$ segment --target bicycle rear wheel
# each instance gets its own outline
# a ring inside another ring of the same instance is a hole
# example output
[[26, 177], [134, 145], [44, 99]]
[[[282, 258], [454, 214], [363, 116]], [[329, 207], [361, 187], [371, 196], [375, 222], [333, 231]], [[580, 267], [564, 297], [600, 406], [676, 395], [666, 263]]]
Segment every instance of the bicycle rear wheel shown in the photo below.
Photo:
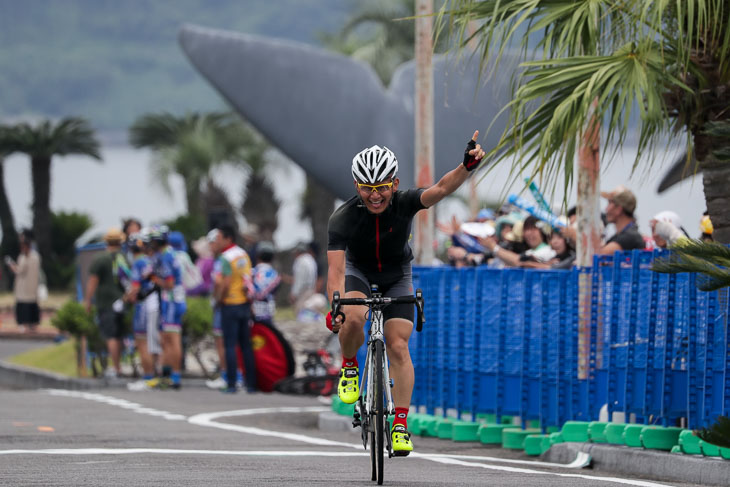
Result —
[[384, 393], [384, 380], [383, 376], [384, 368], [384, 343], [381, 341], [375, 341], [375, 361], [374, 365], [375, 371], [374, 384], [375, 388], [374, 393], [375, 405], [374, 412], [375, 416], [374, 427], [374, 442], [372, 446], [375, 450], [374, 456], [377, 473], [377, 479], [378, 485], [382, 485], [384, 478], [384, 452], [385, 416]]

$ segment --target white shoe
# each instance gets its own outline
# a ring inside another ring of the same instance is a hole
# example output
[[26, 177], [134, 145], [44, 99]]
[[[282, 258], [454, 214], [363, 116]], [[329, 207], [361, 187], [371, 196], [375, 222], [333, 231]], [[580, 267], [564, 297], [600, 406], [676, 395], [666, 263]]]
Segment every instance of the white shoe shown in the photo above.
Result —
[[127, 386], [128, 390], [133, 391], [146, 391], [151, 390], [150, 386], [146, 383], [148, 382], [144, 380], [139, 380], [137, 381], [128, 383]]
[[110, 379], [115, 379], [119, 376], [114, 368], [107, 368], [104, 373], [105, 378]]
[[219, 377], [213, 380], [207, 380], [206, 382], [206, 386], [212, 389], [214, 389], [218, 390], [227, 387], [227, 383], [223, 378], [219, 376]]

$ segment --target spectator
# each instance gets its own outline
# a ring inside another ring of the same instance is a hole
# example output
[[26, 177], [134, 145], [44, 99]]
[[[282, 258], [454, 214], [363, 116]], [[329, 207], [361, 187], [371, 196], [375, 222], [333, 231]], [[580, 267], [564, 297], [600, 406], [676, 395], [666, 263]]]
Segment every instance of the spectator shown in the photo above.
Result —
[[530, 261], [523, 262], [522, 266], [529, 268], [558, 269], [571, 269], [575, 261], [576, 253], [569, 240], [557, 231], [553, 231], [550, 238], [550, 246], [556, 253], [555, 257], [546, 262]]
[[290, 302], [294, 305], [297, 315], [304, 307], [304, 302], [311, 296], [316, 293], [317, 273], [317, 264], [312, 254], [310, 246], [302, 242], [297, 245], [295, 249], [295, 257], [292, 268], [293, 278], [290, 294]]
[[195, 264], [200, 273], [202, 281], [199, 285], [194, 288], [187, 290], [187, 296], [208, 296], [212, 291], [212, 275], [215, 259], [208, 239], [204, 236], [192, 242], [191, 246], [196, 255]]
[[122, 252], [127, 259], [128, 262], [134, 262], [134, 258], [131, 251], [128, 246], [128, 240], [131, 235], [140, 234], [142, 230], [141, 222], [137, 219], [132, 217], [122, 220], [122, 231], [125, 236], [125, 240], [122, 245]]
[[122, 341], [125, 331], [123, 316], [124, 305], [123, 300], [125, 280], [131, 278], [131, 272], [121, 251], [121, 247], [126, 238], [119, 228], [112, 228], [104, 235], [103, 239], [106, 245], [106, 252], [96, 257], [91, 265], [89, 277], [87, 281], [84, 301], [87, 312], [91, 311], [93, 298], [96, 304], [97, 321], [102, 338], [106, 341], [107, 349], [112, 362], [111, 366], [107, 368], [105, 375], [110, 378], [116, 378], [121, 372], [121, 361]]
[[252, 309], [254, 320], [260, 322], [271, 324], [275, 313], [275, 302], [274, 295], [278, 288], [281, 281], [280, 277], [278, 273], [271, 264], [275, 251], [274, 246], [271, 242], [263, 241], [257, 245], [257, 263], [253, 270], [253, 276], [252, 276], [254, 291], [252, 303]]
[[542, 263], [547, 262], [554, 258], [557, 254], [546, 242], [547, 238], [545, 233], [539, 226], [539, 220], [533, 216], [529, 216], [524, 221], [522, 225], [522, 231], [523, 237], [528, 249], [520, 254], [499, 246], [496, 236], [489, 237], [482, 239], [482, 243], [487, 249], [491, 251], [493, 256], [503, 262], [507, 266], [515, 267], [520, 266], [526, 262], [535, 262]]
[[606, 216], [607, 222], [615, 224], [616, 232], [598, 252], [599, 254], [612, 255], [617, 251], [639, 249], [645, 249], [644, 239], [639, 232], [634, 216], [634, 212], [636, 208], [636, 199], [633, 193], [623, 186], [619, 186], [610, 192], [601, 192], [601, 196], [605, 198], [609, 201], [606, 211]]
[[253, 293], [251, 275], [251, 263], [247, 253], [234, 243], [235, 233], [231, 226], [222, 226], [215, 235], [214, 251], [221, 256], [218, 261], [220, 272], [216, 272], [214, 283], [214, 296], [219, 306], [225, 351], [226, 373], [227, 386], [221, 392], [236, 393], [237, 362], [236, 345], [240, 347], [243, 356], [247, 391], [252, 392], [257, 391], [256, 368], [250, 334], [251, 309], [250, 304]]
[[14, 294], [16, 302], [15, 309], [16, 322], [22, 331], [25, 331], [25, 326], [29, 326], [29, 331], [35, 332], [40, 322], [40, 317], [38, 289], [41, 281], [41, 261], [39, 253], [33, 247], [33, 232], [25, 229], [20, 236], [20, 252], [17, 263], [9, 256], [5, 257], [6, 264], [15, 275]]
[[653, 245], [658, 248], [665, 249], [670, 245], [673, 245], [679, 239], [688, 236], [682, 227], [680, 218], [674, 211], [662, 211], [654, 216], [650, 221], [650, 226], [652, 233]]

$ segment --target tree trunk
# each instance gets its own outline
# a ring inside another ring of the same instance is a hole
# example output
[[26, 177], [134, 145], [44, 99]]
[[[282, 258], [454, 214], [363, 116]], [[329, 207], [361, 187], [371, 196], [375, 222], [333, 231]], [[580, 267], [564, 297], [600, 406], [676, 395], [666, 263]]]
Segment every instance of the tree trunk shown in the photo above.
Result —
[[328, 234], [327, 229], [329, 218], [334, 210], [335, 196], [328, 190], [322, 186], [309, 176], [307, 176], [307, 186], [305, 192], [303, 201], [302, 216], [310, 220], [312, 228], [312, 239], [316, 244], [319, 250], [316, 258], [320, 268], [324, 273], [326, 270], [326, 254]]
[[202, 202], [202, 193], [200, 187], [200, 181], [193, 178], [185, 178], [184, 176], [185, 186], [186, 203], [188, 215], [195, 217], [200, 221], [204, 221], [203, 207]]
[[[713, 235], [713, 240], [726, 244], [730, 244], [730, 212], [727, 211], [730, 206], [730, 164], [717, 161], [711, 154], [708, 154], [698, 163], [703, 173], [703, 178], [704, 190], [707, 208], [714, 228]], [[701, 215], [697, 215], [698, 220]]]
[[33, 201], [32, 205], [33, 215], [33, 229], [39, 252], [41, 256], [44, 269], [48, 272], [52, 257], [51, 232], [50, 190], [51, 168], [51, 156], [33, 156], [31, 159], [31, 164], [33, 191]]
[[278, 212], [280, 207], [280, 203], [276, 197], [274, 189], [272, 185], [262, 172], [252, 172], [250, 175], [245, 187], [245, 192], [241, 208], [241, 212], [245, 218], [248, 224], [253, 224], [257, 226], [260, 240], [273, 241], [273, 235], [278, 227]]
[[18, 233], [15, 227], [14, 217], [12, 211], [5, 188], [4, 171], [4, 161], [0, 158], [0, 227], [2, 230], [2, 242], [0, 245], [0, 251], [3, 256], [8, 255], [15, 257], [19, 251]]

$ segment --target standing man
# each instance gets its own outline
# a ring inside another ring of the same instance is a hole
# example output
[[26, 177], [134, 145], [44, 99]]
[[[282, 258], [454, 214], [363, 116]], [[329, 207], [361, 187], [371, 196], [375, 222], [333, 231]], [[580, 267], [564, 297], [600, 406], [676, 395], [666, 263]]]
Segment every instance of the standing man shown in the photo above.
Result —
[[40, 323], [40, 312], [38, 302], [38, 289], [40, 282], [41, 264], [40, 255], [33, 247], [33, 231], [25, 229], [20, 233], [20, 253], [17, 263], [7, 255], [5, 262], [15, 275], [14, 294], [16, 302], [15, 311], [16, 322], [22, 330], [27, 325], [32, 333]]
[[645, 241], [639, 232], [634, 216], [634, 212], [636, 208], [636, 198], [630, 190], [621, 185], [609, 192], [601, 192], [601, 196], [607, 199], [609, 203], [606, 208], [606, 218], [608, 222], [615, 224], [616, 232], [598, 252], [601, 254], [612, 255], [617, 251], [639, 249], [645, 249]]
[[[352, 161], [351, 169], [356, 194], [336, 210], [330, 218], [328, 228], [328, 294], [330, 298], [336, 290], [345, 298], [364, 298], [370, 296], [370, 284], [377, 284], [384, 296], [395, 297], [413, 294], [411, 263], [413, 256], [409, 243], [413, 218], [418, 211], [431, 207], [456, 190], [479, 164], [484, 152], [476, 142], [479, 131], [475, 131], [463, 155], [463, 163], [442, 177], [440, 181], [429, 188], [399, 191], [398, 162], [393, 152], [375, 145], [356, 154]], [[384, 309], [384, 330], [388, 351], [396, 412], [391, 432], [393, 449], [397, 456], [407, 456], [413, 448], [407, 428], [407, 418], [414, 381], [414, 372], [408, 348], [408, 341], [412, 332], [414, 315], [413, 305], [391, 305]], [[328, 321], [333, 331], [338, 332], [343, 360], [338, 387], [339, 398], [348, 405], [356, 402], [359, 395], [357, 351], [364, 341], [363, 328], [367, 311], [366, 306], [343, 306], [344, 321], [339, 315], [333, 323], [329, 314]]]
[[129, 283], [131, 272], [124, 256], [121, 251], [121, 247], [126, 237], [119, 228], [112, 228], [104, 235], [103, 239], [106, 245], [106, 251], [95, 258], [91, 265], [89, 277], [87, 281], [84, 301], [87, 312], [91, 312], [92, 298], [96, 302], [97, 321], [102, 338], [106, 341], [107, 350], [112, 362], [112, 366], [107, 368], [105, 375], [109, 378], [116, 378], [121, 372], [121, 361], [122, 341], [125, 331], [123, 317], [125, 284]]
[[234, 242], [235, 234], [232, 227], [226, 225], [219, 228], [215, 236], [214, 251], [221, 256], [216, 263], [218, 276], [214, 279], [214, 295], [216, 302], [220, 308], [225, 354], [227, 387], [222, 392], [235, 393], [237, 364], [236, 344], [240, 347], [243, 357], [245, 372], [245, 385], [248, 392], [257, 392], [255, 360], [250, 338], [250, 328], [251, 314], [250, 299], [253, 294], [251, 261], [247, 253]]
[[295, 247], [296, 256], [293, 263], [292, 274], [292, 284], [290, 292], [290, 302], [294, 305], [297, 316], [304, 306], [304, 302], [316, 292], [317, 278], [317, 264], [312, 252], [310, 245], [302, 242]]

